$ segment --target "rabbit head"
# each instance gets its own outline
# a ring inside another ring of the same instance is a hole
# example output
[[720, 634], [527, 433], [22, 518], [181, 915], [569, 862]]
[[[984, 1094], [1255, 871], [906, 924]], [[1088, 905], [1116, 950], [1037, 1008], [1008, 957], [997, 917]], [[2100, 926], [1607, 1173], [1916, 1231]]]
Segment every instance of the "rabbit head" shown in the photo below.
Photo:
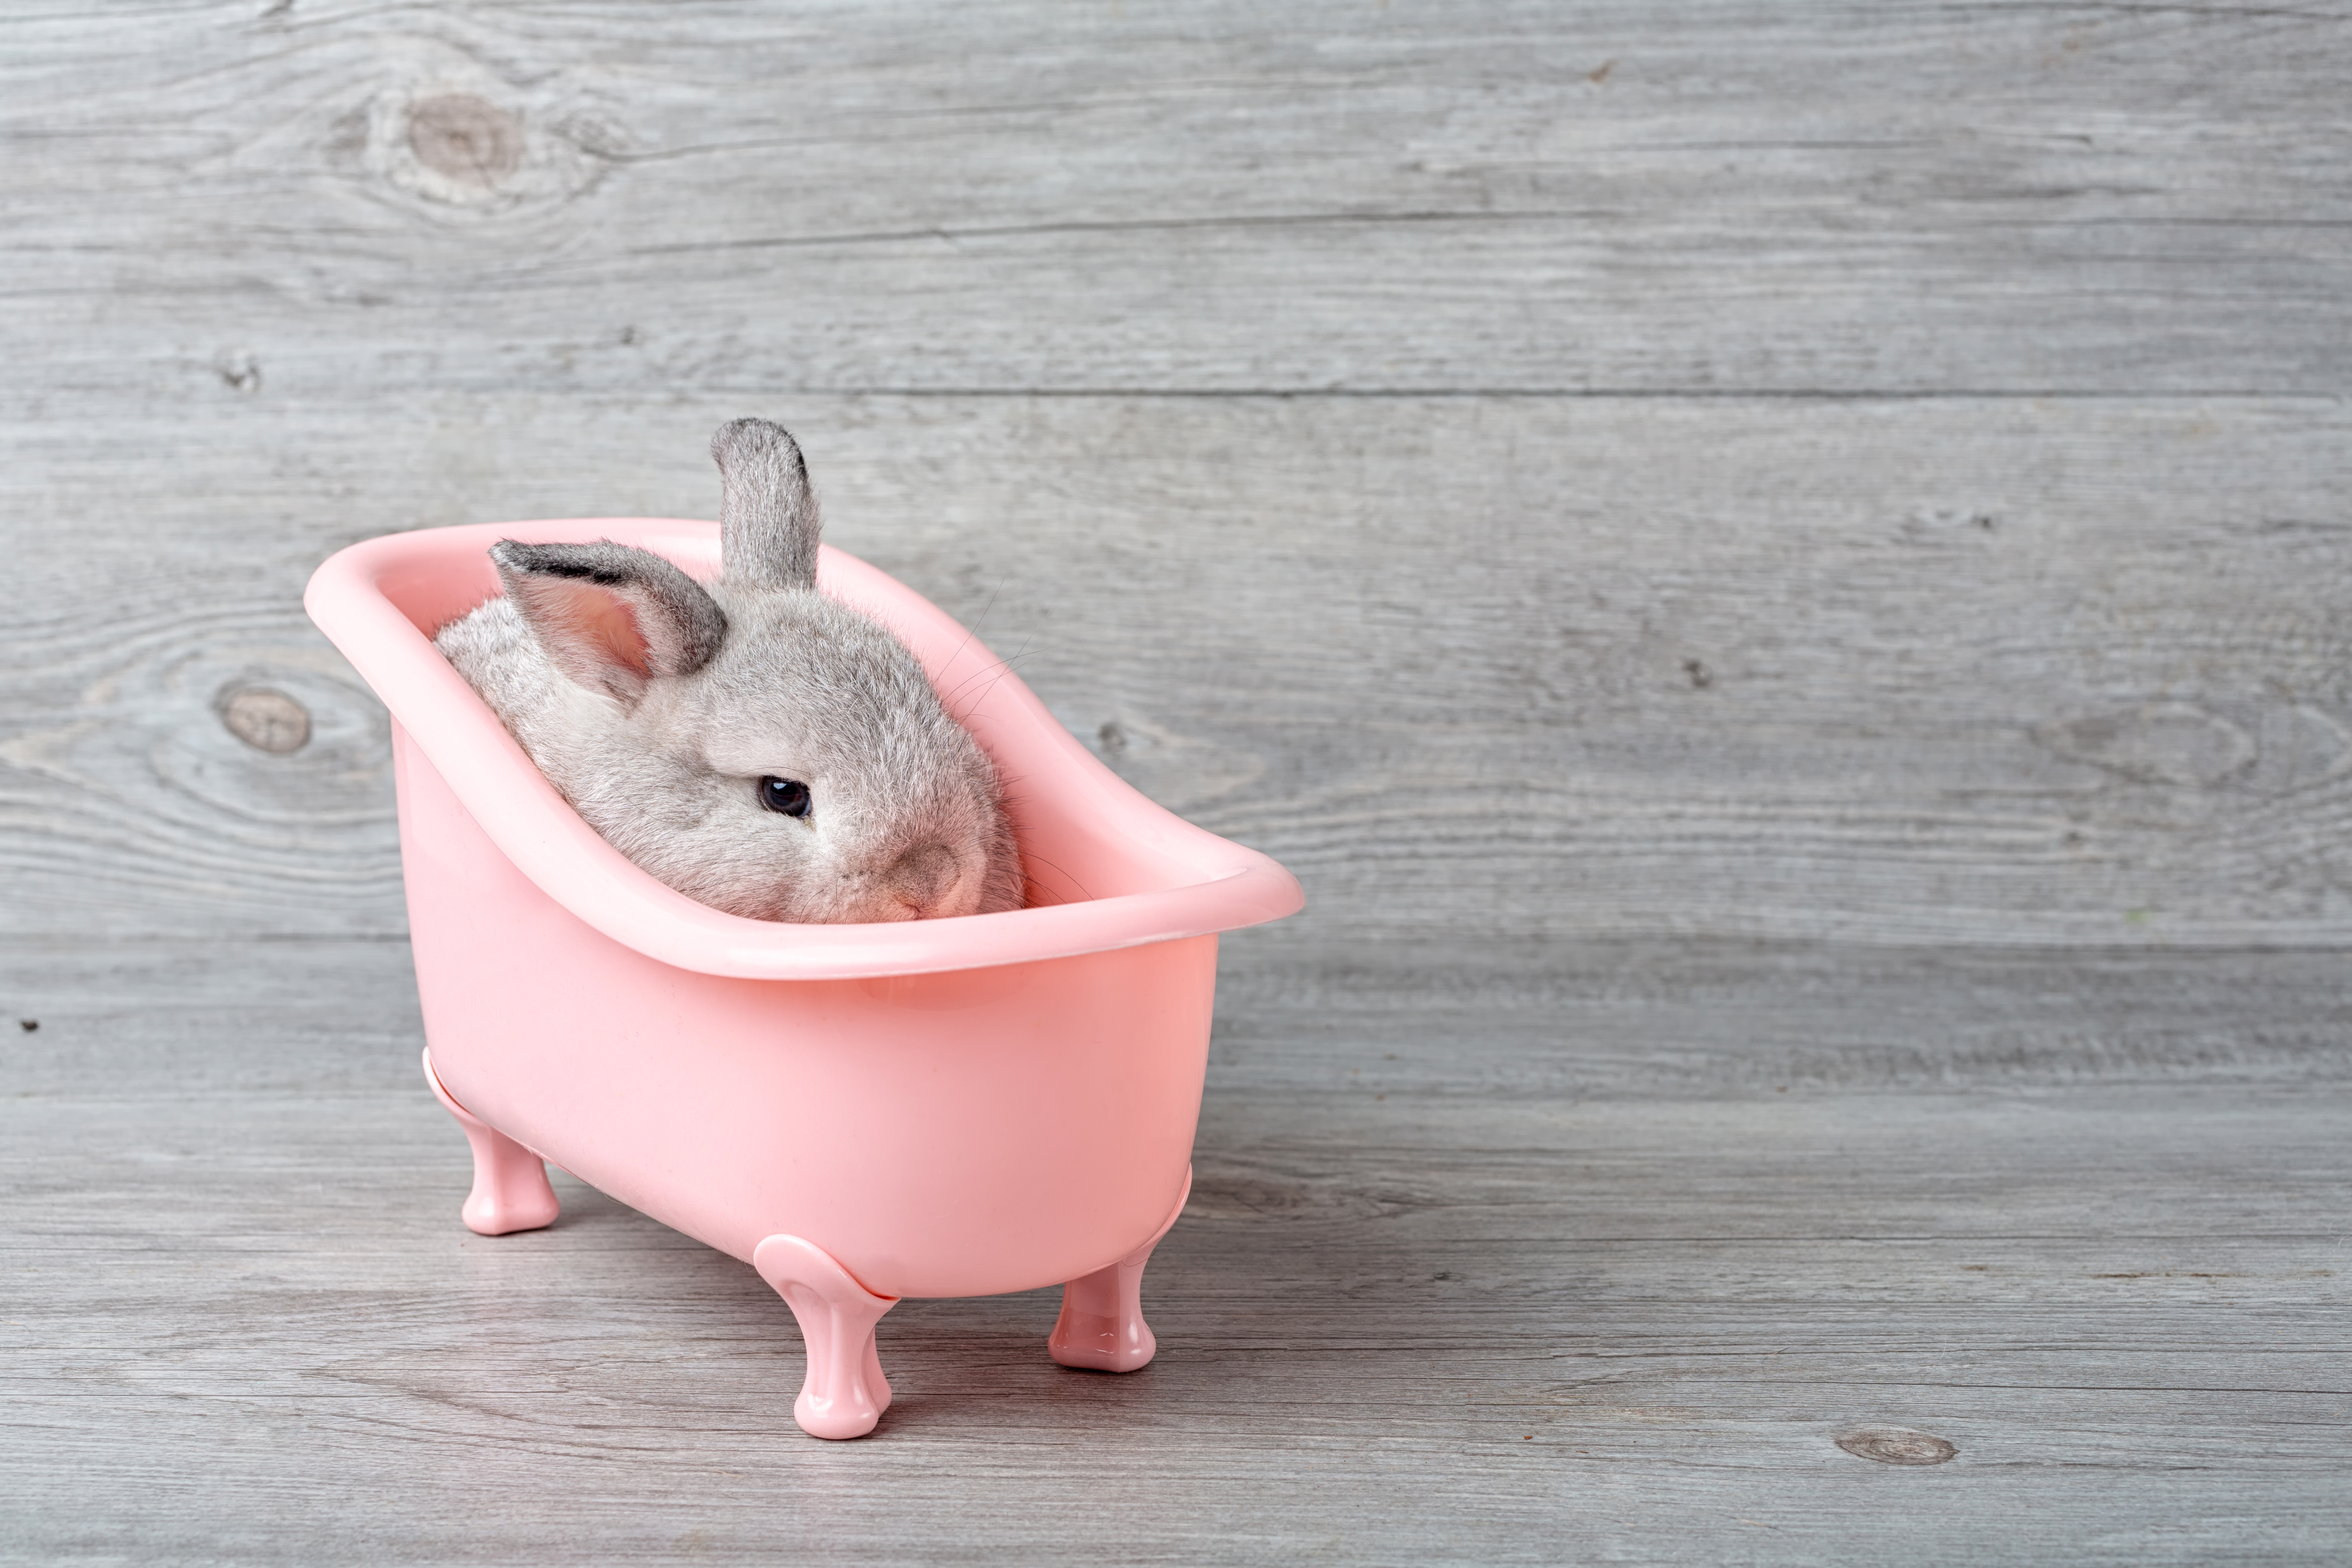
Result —
[[711, 447], [722, 475], [722, 576], [707, 589], [664, 558], [623, 544], [498, 544], [491, 552], [520, 631], [544, 657], [538, 696], [504, 704], [484, 688], [542, 771], [608, 840], [652, 875], [694, 899], [749, 918], [798, 921], [877, 921], [987, 912], [1021, 907], [1022, 879], [992, 763], [947, 710], [916, 659], [886, 628], [815, 590], [819, 516], [797, 445], [779, 426], [746, 418], [721, 427]]

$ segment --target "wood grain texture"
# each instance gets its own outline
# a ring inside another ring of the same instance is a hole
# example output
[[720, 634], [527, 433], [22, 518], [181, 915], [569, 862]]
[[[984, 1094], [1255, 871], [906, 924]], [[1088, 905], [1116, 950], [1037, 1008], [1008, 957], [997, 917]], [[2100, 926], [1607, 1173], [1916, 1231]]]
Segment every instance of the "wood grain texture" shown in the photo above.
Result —
[[[2352, 918], [2352, 426], [2340, 405], [2313, 400], [1795, 403], [1784, 400], [873, 399], [770, 405], [802, 433], [828, 501], [830, 534], [973, 622], [1067, 723], [1138, 785], [1197, 821], [1283, 858], [1308, 884], [1307, 931], [1334, 942], [1444, 931], [1518, 937], [1645, 933], [1977, 943], [2342, 943]], [[383, 715], [296, 607], [309, 568], [340, 543], [407, 525], [539, 515], [708, 512], [715, 486], [700, 447], [736, 401], [422, 399], [310, 410], [225, 392], [207, 407], [123, 414], [102, 431], [20, 423], [0, 495], [26, 527], [0, 698], [0, 852], [17, 893], [0, 918], [14, 931], [395, 932], [402, 930]], [[254, 685], [299, 697], [316, 731], [299, 752], [260, 752], [223, 727], [220, 695]], [[121, 495], [142, 498], [137, 524], [104, 528]]]
[[[2352, 816], [2350, 15], [2340, 5], [1367, 4], [1164, 7], [175, 0], [0, 15], [0, 525], [11, 589], [0, 651], [0, 1559], [12, 1562], [2325, 1563], [2352, 1558], [2352, 1318], [2345, 1220]], [[1194, 1198], [1148, 1285], [1163, 1358], [1126, 1380], [1050, 1365], [1051, 1294], [902, 1305], [881, 1330], [899, 1397], [877, 1437], [845, 1449], [798, 1436], [792, 1319], [749, 1271], [571, 1183], [557, 1228], [488, 1242], [458, 1226], [465, 1145], [420, 1085], [382, 710], [299, 614], [300, 584], [331, 549], [388, 530], [517, 517], [709, 513], [709, 430], [753, 412], [801, 433], [843, 543], [975, 622], [1071, 729], [1154, 797], [1297, 868], [1308, 913], [1226, 942]]]
[[[1334, 1084], [1316, 1061], [1213, 1073], [1192, 1205], [1155, 1260], [1149, 1289], [1162, 1359], [1128, 1380], [1062, 1372], [1043, 1357], [1051, 1294], [902, 1305], [882, 1326], [898, 1399], [874, 1439], [840, 1448], [801, 1437], [788, 1412], [800, 1366], [790, 1316], [749, 1270], [568, 1182], [554, 1230], [486, 1242], [458, 1226], [465, 1146], [414, 1072], [414, 1002], [401, 943], [308, 943], [17, 946], [0, 964], [0, 1002], [43, 1011], [41, 1030], [4, 1037], [16, 1093], [0, 1102], [0, 1245], [7, 1248], [0, 1551], [15, 1562], [919, 1561], [924, 1562], [1799, 1562], [1898, 1555], [1927, 1562], [2321, 1562], [2352, 1543], [2343, 1083], [2150, 1075], [2069, 1029], [2115, 1014], [2097, 995], [2070, 1005], [2074, 959], [1986, 953], [2014, 993], [2048, 995], [2053, 1068], [2032, 1083], [1965, 1047], [1980, 984], [1954, 981], [1948, 954], [1720, 948], [1701, 996], [1676, 952], [1581, 955], [1622, 975], [1612, 1033], [1570, 1031], [1553, 1049], [1601, 1094]], [[1792, 1084], [1695, 1083], [1641, 1050], [1689, 1033], [1696, 1000], [1727, 1046], [1736, 1019], [1903, 993], [1906, 1035], [1941, 1077], [1889, 1087], [1866, 1064]], [[2245, 1032], [2294, 1031], [2346, 991], [2292, 955], [2231, 955], [2248, 980]], [[1391, 1009], [1364, 1063], [1386, 1047], [1431, 1081], [1462, 1044], [1456, 1020]], [[1911, 1427], [1957, 1445], [1948, 1465], [1889, 1468], [1840, 1450], [1837, 1436], [1867, 1426]]]
[[2352, 1076], [2352, 980], [2339, 951], [1869, 948], [1843, 944], [1751, 944], [1696, 940], [1312, 942], [1302, 925], [1225, 941], [1212, 1059], [1217, 1081], [1235, 1092], [1524, 1096], [1603, 1102], [1770, 1094], [1878, 1095], [1958, 1088], [2040, 1093], [2083, 1081], [2150, 1088], [2193, 1083], [2332, 1093]]
[[[709, 511], [708, 428], [756, 408], [808, 437], [842, 541], [978, 621], [1066, 721], [1147, 791], [1300, 868], [1318, 939], [1663, 933], [1900, 942], [2341, 943], [2346, 938], [2346, 322], [2345, 27], [2327, 9], [1689, 5], [1237, 8], [1044, 19], [1020, 7], [362, 6], [302, 2], [0, 17], [0, 269], [12, 363], [0, 386], [0, 503], [21, 593], [0, 634], [0, 931], [397, 935], [401, 927], [381, 712], [293, 608], [306, 571], [337, 544], [395, 528], [520, 515]], [[291, 700], [312, 725], [297, 752], [257, 751], [221, 721], [253, 692]]]
[[[351, 387], [781, 396], [839, 390], [2342, 393], [2352, 326], [2352, 132], [2338, 110], [2352, 40], [2340, 7], [1702, 4], [1313, 4], [1067, 11], [1025, 5], [401, 6], [247, 1], [0, 22], [0, 127], [18, 147], [0, 261], [17, 308], [36, 313], [52, 385], [194, 384], [215, 375], [331, 401]], [[512, 125], [512, 167], [436, 171], [415, 110], [474, 99]]]

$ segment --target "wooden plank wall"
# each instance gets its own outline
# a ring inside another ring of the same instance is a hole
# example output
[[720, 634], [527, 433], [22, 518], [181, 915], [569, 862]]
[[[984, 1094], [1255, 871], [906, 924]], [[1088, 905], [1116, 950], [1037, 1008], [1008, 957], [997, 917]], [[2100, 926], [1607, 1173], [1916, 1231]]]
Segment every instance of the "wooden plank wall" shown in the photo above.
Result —
[[[607, 0], [124, 0], [0, 9], [0, 1001], [11, 1089], [0, 1109], [0, 1558], [11, 1562], [1271, 1562], [2340, 1561], [2352, 1554], [2352, 1303], [2344, 1282], [2352, 971], [2352, 14], [2343, 5], [1386, 0], [1169, 5]], [[1057, 1373], [1035, 1353], [1050, 1299], [908, 1304], [883, 1331], [901, 1400], [877, 1437], [845, 1451], [796, 1437], [791, 1322], [749, 1272], [572, 1184], [558, 1227], [490, 1247], [455, 1227], [465, 1151], [420, 1088], [383, 711], [299, 612], [302, 582], [333, 548], [394, 529], [522, 517], [711, 513], [710, 428], [752, 412], [802, 435], [840, 543], [972, 621], [1073, 730], [1139, 788], [1298, 871], [1309, 910], [1227, 945], [1195, 1200], [1153, 1268], [1162, 1361], [1128, 1381]], [[1956, 1442], [1949, 1464], [1881, 1466], [1836, 1441], [1895, 1425]]]
[[[2027, 5], [1323, 5], [1034, 12], [1017, 6], [341, 5], [304, 1], [31, 15], [5, 23], [0, 116], [10, 143], [1, 486], [18, 590], [0, 698], [0, 847], [12, 930], [390, 933], [401, 929], [382, 719], [295, 607], [303, 576], [332, 547], [394, 528], [512, 516], [710, 513], [709, 427], [759, 411], [803, 433], [835, 538], [975, 620], [1077, 731], [1170, 805], [1297, 866], [1330, 941], [1543, 931], [2016, 942], [2343, 942], [2351, 931], [2347, 350], [2352, 347], [2352, 132], [2340, 113], [2344, 33], [2326, 10]], [[247, 685], [283, 690], [311, 710], [312, 743], [279, 757], [230, 737], [217, 705]]]

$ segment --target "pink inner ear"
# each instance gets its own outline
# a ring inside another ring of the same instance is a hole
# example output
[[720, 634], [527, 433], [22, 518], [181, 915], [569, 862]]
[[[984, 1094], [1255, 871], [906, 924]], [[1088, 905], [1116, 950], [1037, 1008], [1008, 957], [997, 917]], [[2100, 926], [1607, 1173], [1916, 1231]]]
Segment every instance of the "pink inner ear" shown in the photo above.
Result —
[[604, 662], [626, 668], [642, 677], [650, 676], [648, 647], [632, 607], [626, 602], [590, 584], [559, 579], [541, 579], [534, 595], [541, 613], [560, 621], [568, 642]]

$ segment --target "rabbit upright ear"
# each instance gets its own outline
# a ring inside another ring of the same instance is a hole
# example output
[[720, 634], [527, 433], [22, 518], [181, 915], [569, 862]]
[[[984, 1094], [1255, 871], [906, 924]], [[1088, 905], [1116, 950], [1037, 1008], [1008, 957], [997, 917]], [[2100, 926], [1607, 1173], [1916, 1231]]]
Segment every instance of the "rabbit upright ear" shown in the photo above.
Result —
[[754, 588], [814, 588], [821, 521], [800, 449], [789, 432], [768, 421], [745, 417], [720, 426], [710, 447], [722, 479], [721, 516], [723, 572], [729, 582]]
[[606, 542], [589, 544], [529, 544], [509, 540], [497, 543], [489, 553], [524, 624], [557, 667], [573, 681], [634, 707], [653, 677], [688, 674], [708, 663], [728, 631], [724, 613], [706, 591], [669, 561], [644, 550]]

